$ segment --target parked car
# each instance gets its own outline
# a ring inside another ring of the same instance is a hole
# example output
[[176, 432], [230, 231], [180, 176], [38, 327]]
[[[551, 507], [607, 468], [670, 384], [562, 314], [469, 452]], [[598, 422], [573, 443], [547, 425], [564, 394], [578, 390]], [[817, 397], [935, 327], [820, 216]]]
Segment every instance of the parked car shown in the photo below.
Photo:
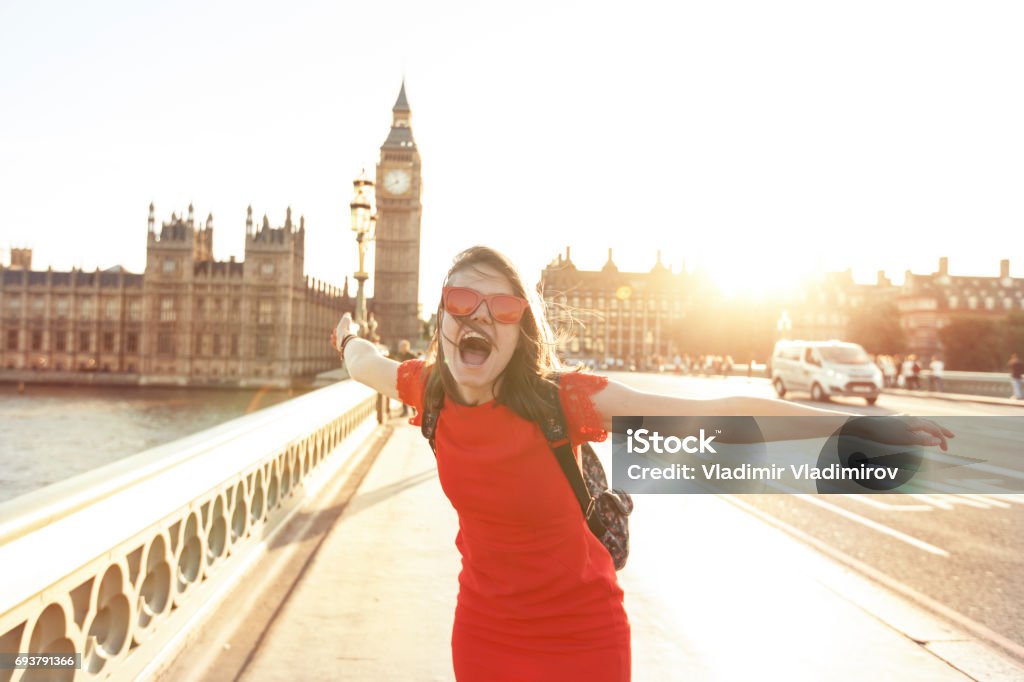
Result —
[[863, 397], [869, 405], [875, 404], [883, 386], [882, 372], [873, 362], [861, 346], [857, 344], [832, 340], [834, 341], [779, 341], [775, 346], [771, 361], [771, 378], [774, 389], [780, 398], [784, 397], [791, 391], [808, 392], [814, 401], [828, 401], [831, 396], [852, 396]]

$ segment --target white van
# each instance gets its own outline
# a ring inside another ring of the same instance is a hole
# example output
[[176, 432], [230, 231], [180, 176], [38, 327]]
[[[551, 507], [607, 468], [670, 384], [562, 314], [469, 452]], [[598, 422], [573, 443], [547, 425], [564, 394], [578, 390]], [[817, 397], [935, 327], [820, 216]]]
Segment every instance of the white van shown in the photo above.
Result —
[[875, 404], [883, 386], [883, 374], [859, 344], [836, 341], [778, 341], [774, 348], [771, 364], [771, 377], [773, 386], [779, 397], [783, 397], [790, 391], [808, 392], [814, 401], [826, 401], [832, 396], [857, 396], [865, 398], [869, 405]]

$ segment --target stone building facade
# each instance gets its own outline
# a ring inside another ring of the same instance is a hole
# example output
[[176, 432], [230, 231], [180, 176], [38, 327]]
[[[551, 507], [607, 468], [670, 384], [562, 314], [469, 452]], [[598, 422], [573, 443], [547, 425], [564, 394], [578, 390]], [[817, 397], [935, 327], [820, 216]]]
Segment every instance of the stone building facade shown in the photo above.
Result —
[[153, 204], [149, 212], [146, 268], [143, 274], [129, 273], [120, 268], [91, 272], [34, 271], [24, 253], [12, 258], [11, 268], [0, 268], [0, 373], [17, 374], [32, 370], [34, 378], [71, 381], [103, 375], [121, 383], [173, 385], [286, 386], [338, 365], [336, 355], [324, 340], [342, 313], [355, 308], [346, 286], [343, 290], [303, 276], [305, 220], [293, 221], [289, 208], [283, 226], [272, 228], [266, 215], [259, 225], [254, 224], [250, 206], [246, 219], [245, 260], [216, 261], [213, 256], [213, 215], [197, 227], [192, 205], [186, 218], [173, 215], [157, 229]]
[[1010, 277], [1010, 262], [1007, 258], [1000, 261], [999, 276], [951, 276], [948, 269], [948, 258], [942, 257], [937, 272], [924, 275], [914, 274], [907, 270], [903, 284], [895, 298], [910, 350], [921, 355], [928, 355], [942, 349], [937, 331], [955, 319], [967, 317], [987, 317], [1000, 319], [1012, 312], [1024, 313], [1024, 278]]
[[854, 281], [852, 269], [840, 272], [828, 272], [804, 282], [796, 293], [781, 300], [777, 329], [779, 338], [807, 340], [842, 340], [847, 338], [847, 331], [851, 318], [860, 311], [884, 302], [893, 302], [898, 291], [882, 271], [878, 271], [875, 284], [861, 284]]
[[608, 249], [608, 259], [600, 271], [580, 270], [572, 260], [570, 247], [560, 255], [542, 271], [539, 287], [543, 297], [548, 321], [554, 330], [564, 332], [559, 348], [560, 354], [570, 358], [646, 358], [656, 355], [667, 357], [677, 353], [673, 340], [673, 327], [682, 323], [693, 306], [708, 293], [705, 281], [684, 271], [676, 273], [662, 263], [659, 251], [656, 265], [648, 272], [623, 272], [614, 264], [612, 250]]
[[[540, 285], [551, 327], [567, 333], [558, 350], [565, 356], [579, 358], [644, 358], [656, 355], [668, 357], [693, 350], [675, 347], [676, 333], [696, 311], [715, 307], [718, 294], [714, 287], [700, 275], [672, 272], [658, 261], [651, 271], [638, 273], [619, 272], [610, 254], [602, 270], [580, 270], [571, 259], [569, 248], [543, 270]], [[1009, 277], [1009, 260], [1001, 260], [999, 277], [949, 276], [947, 258], [941, 258], [936, 273], [921, 275], [906, 271], [903, 285], [895, 285], [880, 270], [873, 285], [854, 282], [852, 270], [827, 273], [806, 281], [794, 295], [759, 304], [777, 321], [776, 338], [811, 340], [848, 339], [848, 325], [854, 315], [886, 303], [894, 305], [908, 345], [905, 350], [926, 358], [941, 350], [939, 330], [957, 318], [984, 316], [1001, 318], [1011, 312], [1024, 312], [1024, 278]]]

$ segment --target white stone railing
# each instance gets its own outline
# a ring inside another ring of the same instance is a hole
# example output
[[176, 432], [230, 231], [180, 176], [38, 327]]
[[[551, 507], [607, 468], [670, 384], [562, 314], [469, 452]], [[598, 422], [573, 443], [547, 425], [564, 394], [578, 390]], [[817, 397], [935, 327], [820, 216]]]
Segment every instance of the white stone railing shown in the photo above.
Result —
[[298, 508], [341, 469], [378, 426], [385, 399], [356, 382], [344, 381], [0, 504], [0, 653], [81, 654], [81, 670], [0, 670], [0, 682], [36, 679], [76, 680], [145, 678], [153, 675], [187, 639], [187, 633], [218, 603], [218, 599], [266, 550], [269, 539]]

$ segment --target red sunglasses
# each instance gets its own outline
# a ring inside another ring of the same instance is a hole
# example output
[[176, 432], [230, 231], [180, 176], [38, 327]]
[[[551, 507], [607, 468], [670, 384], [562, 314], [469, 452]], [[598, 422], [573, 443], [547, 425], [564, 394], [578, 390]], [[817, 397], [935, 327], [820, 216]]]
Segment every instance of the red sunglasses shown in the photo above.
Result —
[[511, 324], [518, 322], [529, 305], [526, 300], [517, 296], [506, 294], [493, 294], [485, 295], [473, 289], [447, 286], [442, 288], [442, 304], [445, 311], [454, 316], [468, 316], [474, 313], [482, 301], [486, 301], [490, 313], [494, 320], [500, 323]]

